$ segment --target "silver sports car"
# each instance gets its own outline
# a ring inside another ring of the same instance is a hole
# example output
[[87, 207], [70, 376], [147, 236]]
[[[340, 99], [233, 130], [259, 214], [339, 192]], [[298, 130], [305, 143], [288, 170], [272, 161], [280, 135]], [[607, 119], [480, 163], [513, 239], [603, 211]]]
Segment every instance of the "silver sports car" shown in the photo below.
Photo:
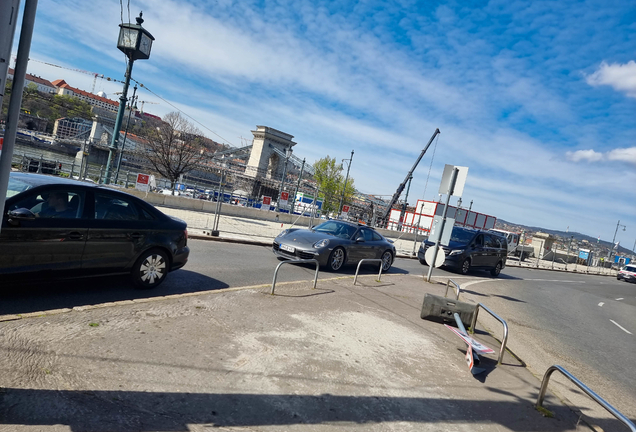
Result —
[[316, 259], [320, 265], [332, 271], [337, 271], [345, 264], [357, 263], [362, 259], [381, 259], [383, 272], [389, 270], [396, 254], [396, 250], [393, 244], [373, 229], [364, 225], [335, 220], [330, 220], [309, 229], [292, 228], [284, 230], [275, 238], [272, 251], [280, 258], [293, 260], [308, 259]]

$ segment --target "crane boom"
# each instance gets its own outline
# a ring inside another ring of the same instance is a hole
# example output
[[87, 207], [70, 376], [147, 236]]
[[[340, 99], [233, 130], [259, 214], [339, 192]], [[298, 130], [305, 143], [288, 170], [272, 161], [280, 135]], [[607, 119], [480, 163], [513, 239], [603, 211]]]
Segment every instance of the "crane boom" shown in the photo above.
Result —
[[404, 180], [398, 187], [396, 191], [392, 197], [383, 215], [379, 218], [378, 222], [378, 226], [385, 228], [388, 222], [391, 210], [399, 198], [404, 189], [409, 178], [413, 173], [417, 166], [435, 138], [441, 131], [437, 128], [424, 149], [422, 151], [411, 169], [407, 174]]

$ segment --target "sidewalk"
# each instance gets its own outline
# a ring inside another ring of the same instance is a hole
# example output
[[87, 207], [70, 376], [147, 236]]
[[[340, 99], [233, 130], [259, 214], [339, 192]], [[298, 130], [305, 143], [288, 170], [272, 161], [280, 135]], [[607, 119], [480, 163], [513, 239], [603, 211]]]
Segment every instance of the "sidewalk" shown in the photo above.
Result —
[[194, 291], [187, 294], [84, 307], [3, 322], [0, 343], [7, 355], [1, 357], [0, 431], [119, 431], [425, 431], [588, 431], [575, 414], [549, 393], [543, 405], [556, 414], [554, 418], [545, 417], [534, 408], [540, 383], [512, 354], [506, 352], [502, 366], [496, 363], [500, 343], [479, 329], [475, 338], [498, 351], [481, 361], [487, 371], [473, 378], [464, 360], [465, 344], [441, 324], [419, 319], [424, 292], [444, 295], [445, 279], [430, 285], [411, 275], [383, 275], [380, 283], [373, 274], [359, 277], [357, 286], [349, 276], [319, 281], [316, 289], [312, 289], [313, 269], [307, 268], [307, 282], [277, 283], [275, 295], [269, 295], [271, 285], [207, 291]]

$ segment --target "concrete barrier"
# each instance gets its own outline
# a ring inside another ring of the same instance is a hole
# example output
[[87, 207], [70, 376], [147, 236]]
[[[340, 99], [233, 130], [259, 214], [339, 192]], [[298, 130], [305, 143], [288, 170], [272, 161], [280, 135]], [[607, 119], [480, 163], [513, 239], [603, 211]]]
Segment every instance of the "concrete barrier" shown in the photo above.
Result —
[[[217, 204], [216, 202], [180, 196], [167, 195], [151, 192], [147, 193], [130, 188], [125, 191], [153, 205], [214, 214]], [[300, 226], [308, 226], [312, 218], [296, 215], [291, 215], [287, 213], [278, 213], [274, 211], [264, 211], [257, 208], [239, 206], [228, 204], [223, 204], [221, 212], [223, 216], [231, 216], [243, 218], [288, 224], [294, 223]], [[391, 239], [400, 239], [406, 241], [415, 241], [415, 233], [409, 233], [383, 229], [375, 229], [384, 236]], [[314, 219], [314, 225], [320, 223], [321, 219]], [[418, 236], [418, 241], [422, 240], [422, 236]]]

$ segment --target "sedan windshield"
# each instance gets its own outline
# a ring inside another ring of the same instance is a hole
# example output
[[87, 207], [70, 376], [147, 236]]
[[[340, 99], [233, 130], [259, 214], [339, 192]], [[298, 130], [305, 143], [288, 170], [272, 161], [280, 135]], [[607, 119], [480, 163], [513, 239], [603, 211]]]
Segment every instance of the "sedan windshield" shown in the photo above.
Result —
[[335, 221], [327, 221], [313, 228], [314, 231], [324, 233], [338, 237], [346, 239], [350, 239], [356, 231], [356, 228], [347, 224], [342, 223]]
[[28, 189], [32, 188], [32, 185], [11, 177], [9, 179], [8, 187], [6, 195], [6, 198], [9, 198]]

